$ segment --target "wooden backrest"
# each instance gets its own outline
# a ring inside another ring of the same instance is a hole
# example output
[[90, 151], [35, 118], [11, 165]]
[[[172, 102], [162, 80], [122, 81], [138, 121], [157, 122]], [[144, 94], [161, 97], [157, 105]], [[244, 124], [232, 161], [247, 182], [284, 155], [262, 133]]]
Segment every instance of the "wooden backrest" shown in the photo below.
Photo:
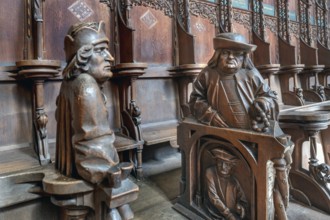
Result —
[[278, 37], [279, 57], [279, 61], [282, 66], [297, 64], [297, 59], [296, 50], [295, 46], [291, 45], [284, 40], [280, 37]]
[[300, 57], [301, 63], [307, 65], [305, 66], [314, 65], [318, 65], [318, 49], [310, 46], [305, 43], [301, 38], [300, 41]]
[[257, 45], [257, 50], [253, 53], [253, 57], [254, 65], [257, 66], [268, 64], [271, 64], [270, 51], [270, 43], [263, 41], [253, 30], [253, 35], [252, 33], [253, 39], [253, 44]]

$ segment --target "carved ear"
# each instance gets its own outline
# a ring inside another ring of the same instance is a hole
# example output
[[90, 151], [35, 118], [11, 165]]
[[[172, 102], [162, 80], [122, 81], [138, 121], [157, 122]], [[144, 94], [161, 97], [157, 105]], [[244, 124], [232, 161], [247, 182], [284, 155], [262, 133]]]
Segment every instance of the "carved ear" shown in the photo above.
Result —
[[65, 39], [64, 40], [64, 50], [66, 54], [66, 58], [68, 62], [72, 57], [73, 53], [73, 46], [74, 40], [70, 35], [66, 35]]
[[105, 34], [105, 23], [102, 19], [99, 23], [99, 27], [98, 31], [99, 33], [101, 29]]

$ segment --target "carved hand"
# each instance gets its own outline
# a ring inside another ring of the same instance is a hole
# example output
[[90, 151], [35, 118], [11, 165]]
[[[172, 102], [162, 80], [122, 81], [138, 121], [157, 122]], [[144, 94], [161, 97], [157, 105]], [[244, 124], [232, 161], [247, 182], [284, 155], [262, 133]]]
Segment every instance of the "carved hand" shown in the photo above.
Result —
[[259, 97], [255, 99], [253, 105], [254, 103], [255, 110], [256, 110], [258, 115], [262, 117], [264, 114], [268, 117], [272, 116], [271, 115], [272, 108], [271, 105], [267, 99], [263, 97]]
[[239, 214], [241, 219], [243, 219], [245, 216], [245, 210], [243, 206], [239, 204], [236, 205], [236, 210], [238, 214]]
[[[253, 105], [255, 109], [256, 113], [256, 117], [255, 120], [252, 121], [253, 126], [253, 130], [260, 132], [262, 132], [260, 131], [266, 132], [270, 126], [269, 119], [271, 119], [271, 115], [273, 107], [272, 106], [270, 102], [264, 97], [259, 97], [254, 100]], [[264, 124], [264, 126], [263, 128], [259, 128], [258, 125], [260, 122]]]
[[225, 218], [228, 220], [239, 220], [239, 218], [238, 218], [234, 215], [231, 213]]

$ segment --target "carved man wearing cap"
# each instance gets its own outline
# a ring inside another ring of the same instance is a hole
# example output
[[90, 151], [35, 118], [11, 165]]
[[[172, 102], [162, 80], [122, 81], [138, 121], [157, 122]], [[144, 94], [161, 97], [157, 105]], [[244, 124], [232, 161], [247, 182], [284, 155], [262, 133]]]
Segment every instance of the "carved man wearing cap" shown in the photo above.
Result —
[[59, 171], [65, 175], [75, 177], [79, 176], [92, 183], [100, 183], [106, 176], [109, 169], [119, 163], [117, 152], [113, 145], [115, 136], [109, 126], [106, 104], [106, 98], [102, 91], [102, 85], [112, 74], [110, 69], [113, 59], [108, 50], [108, 39], [105, 35], [104, 28], [104, 22], [96, 23], [82, 23], [72, 26], [65, 38], [65, 48], [67, 65], [63, 71], [63, 80], [57, 102], [56, 118], [57, 122], [56, 155], [56, 166]]
[[256, 120], [268, 122], [264, 126], [269, 127], [268, 118], [277, 118], [278, 109], [276, 99], [276, 94], [264, 83], [263, 79], [248, 57], [248, 54], [256, 49], [255, 45], [246, 43], [245, 39], [242, 35], [235, 33], [223, 33], [214, 38], [214, 45], [215, 53], [209, 62], [207, 67], [203, 69], [194, 82], [189, 104], [191, 112], [199, 122], [209, 125], [220, 127], [229, 127], [258, 130], [255, 118], [260, 118]]
[[231, 175], [231, 171], [238, 161], [238, 158], [226, 151], [222, 149], [216, 148], [210, 151], [213, 157], [216, 161], [216, 165], [211, 167], [207, 168], [205, 173], [206, 187], [206, 196], [207, 200], [205, 205], [213, 219], [226, 219], [231, 220], [244, 219], [246, 212], [246, 203], [245, 195], [239, 183], [236, 178]]

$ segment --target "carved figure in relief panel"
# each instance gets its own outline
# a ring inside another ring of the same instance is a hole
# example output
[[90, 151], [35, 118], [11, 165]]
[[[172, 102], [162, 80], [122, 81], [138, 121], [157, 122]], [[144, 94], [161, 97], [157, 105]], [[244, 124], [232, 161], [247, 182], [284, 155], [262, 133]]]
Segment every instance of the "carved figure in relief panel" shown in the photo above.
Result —
[[248, 129], [252, 129], [258, 131], [267, 131], [270, 125], [269, 119], [276, 119], [278, 114], [278, 107], [276, 93], [269, 88], [258, 71], [254, 66], [248, 55], [248, 54], [256, 49], [256, 45], [248, 44], [243, 36], [237, 33], [221, 33], [213, 40], [215, 52], [213, 56], [210, 60], [207, 67], [204, 68], [196, 79], [193, 84], [193, 90], [191, 94], [189, 103], [192, 115], [202, 123], [213, 126], [220, 127], [228, 127]]
[[215, 148], [210, 151], [215, 161], [216, 161], [216, 165], [210, 167], [206, 169], [205, 176], [206, 197], [205, 206], [209, 214], [212, 219], [223, 219], [234, 220], [243, 219], [246, 214], [246, 209], [247, 203], [245, 195], [240, 184], [236, 178], [232, 175], [232, 171], [239, 159], [235, 156], [228, 152], [222, 149]]
[[94, 183], [99, 183], [109, 176], [113, 167], [119, 163], [118, 154], [113, 144], [115, 137], [113, 131], [109, 128], [108, 115], [106, 104], [106, 97], [102, 91], [102, 85], [108, 78], [112, 76], [111, 67], [111, 62], [114, 60], [108, 50], [108, 45], [109, 41], [105, 34], [105, 25], [102, 21], [99, 23], [80, 23], [72, 26], [65, 38], [65, 49], [67, 65], [63, 71], [63, 80], [57, 102], [56, 118], [57, 122], [56, 161], [56, 167], [63, 175], [74, 177], [80, 177], [89, 182]]

